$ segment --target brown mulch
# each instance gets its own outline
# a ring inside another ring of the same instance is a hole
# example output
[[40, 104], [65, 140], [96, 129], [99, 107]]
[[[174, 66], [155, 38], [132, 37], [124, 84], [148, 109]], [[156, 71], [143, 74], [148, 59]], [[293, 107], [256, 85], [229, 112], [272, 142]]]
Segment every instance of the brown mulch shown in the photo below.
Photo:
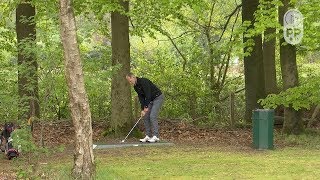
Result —
[[[200, 128], [184, 121], [162, 119], [159, 120], [160, 134], [160, 140], [182, 145], [199, 145], [222, 146], [252, 147], [252, 128]], [[72, 145], [74, 140], [74, 128], [71, 120], [62, 120], [64, 121], [44, 122], [34, 122], [33, 136], [37, 144], [46, 146], [67, 145]], [[102, 144], [119, 143], [125, 136], [119, 138], [107, 137], [103, 137], [102, 134], [109, 128], [107, 123], [103, 121], [92, 121], [93, 133], [93, 142]], [[284, 142], [274, 138], [274, 145], [277, 147], [285, 146]], [[138, 138], [129, 137], [125, 142], [138, 142]], [[137, 127], [139, 130], [143, 131], [143, 123], [141, 120]], [[281, 129], [275, 126], [275, 131], [280, 133]], [[314, 127], [320, 130], [320, 123], [318, 123]]]
[[[49, 122], [35, 122], [33, 125], [33, 135], [34, 139], [37, 144], [42, 144], [45, 146], [57, 145], [64, 144], [72, 144], [74, 140], [74, 130], [73, 126], [72, 121], [64, 120], [63, 121]], [[98, 122], [94, 122], [92, 123], [93, 131], [93, 141], [96, 141], [100, 139], [107, 126], [105, 122], [100, 121]]]
[[174, 142], [181, 144], [189, 144], [212, 145], [221, 145], [226, 146], [230, 145], [235, 146], [251, 146], [252, 134], [249, 129], [229, 129], [207, 128], [199, 128], [195, 126], [185, 123], [187, 122], [181, 122], [163, 121], [160, 122], [161, 132], [161, 137], [169, 141]]
[[[230, 145], [235, 146], [250, 146], [252, 139], [252, 133], [250, 129], [212, 129], [199, 128], [181, 121], [161, 120], [159, 123], [161, 140], [162, 140], [179, 144], [190, 144], [213, 145], [221, 145], [226, 146]], [[59, 122], [52, 122], [34, 123], [34, 129], [33, 134], [35, 141], [39, 144], [43, 143], [46, 146], [64, 144], [73, 144], [74, 134], [73, 126], [71, 121], [61, 121]], [[101, 121], [97, 122], [93, 122], [93, 142], [108, 143], [120, 142], [122, 139], [110, 138], [106, 138], [102, 136], [103, 132], [108, 128], [107, 123]], [[127, 142], [133, 141], [137, 141], [139, 138], [129, 138]], [[143, 127], [142, 122], [140, 122], [139, 127]]]

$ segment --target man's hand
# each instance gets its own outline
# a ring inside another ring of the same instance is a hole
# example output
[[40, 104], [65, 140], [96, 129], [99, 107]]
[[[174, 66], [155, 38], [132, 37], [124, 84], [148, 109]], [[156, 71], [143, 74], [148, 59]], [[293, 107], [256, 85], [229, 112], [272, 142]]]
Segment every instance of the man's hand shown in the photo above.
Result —
[[142, 118], [145, 114], [145, 112], [143, 111], [141, 111], [141, 116]]
[[142, 110], [141, 113], [141, 117], [145, 116], [145, 114], [150, 110], [148, 108], [144, 108], [143, 112]]

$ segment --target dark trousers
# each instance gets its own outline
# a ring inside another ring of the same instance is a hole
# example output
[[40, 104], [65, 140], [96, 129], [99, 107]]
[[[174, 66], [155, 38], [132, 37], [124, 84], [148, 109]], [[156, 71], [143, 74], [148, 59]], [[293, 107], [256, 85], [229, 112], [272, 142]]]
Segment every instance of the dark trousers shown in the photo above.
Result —
[[[149, 111], [145, 114], [144, 119], [144, 123], [146, 131], [146, 135], [150, 136], [148, 137], [157, 136], [159, 139], [159, 134], [158, 117], [160, 109], [164, 101], [164, 95], [162, 94], [156, 98], [148, 105]], [[153, 131], [153, 135], [152, 133]]]

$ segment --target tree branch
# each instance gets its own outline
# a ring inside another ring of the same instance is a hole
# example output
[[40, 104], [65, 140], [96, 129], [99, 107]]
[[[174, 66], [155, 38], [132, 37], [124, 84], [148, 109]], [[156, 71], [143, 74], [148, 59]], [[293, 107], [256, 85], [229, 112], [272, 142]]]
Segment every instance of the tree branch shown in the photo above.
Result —
[[[236, 94], [240, 92], [245, 90], [245, 88], [240, 88], [242, 89], [238, 89], [238, 90], [233, 93]], [[228, 95], [220, 99], [220, 103], [221, 102], [227, 99], [230, 95]]]
[[177, 46], [173, 39], [169, 34], [170, 33], [168, 33], [164, 31], [163, 30], [164, 33], [163, 34], [168, 37], [168, 38], [171, 42], [181, 57], [182, 57], [183, 61], [183, 72], [185, 70], [187, 61], [186, 57], [184, 56]]
[[214, 7], [216, 2], [213, 2], [212, 5], [211, 9], [210, 14], [208, 25], [208, 28], [210, 28], [212, 20], [212, 18]]
[[[133, 29], [135, 28], [135, 27], [132, 20], [130, 16], [129, 17], [129, 21]], [[142, 36], [141, 39], [142, 43], [144, 43]]]
[[224, 18], [228, 18], [223, 28], [223, 30], [218, 40], [214, 42], [219, 42], [222, 38], [230, 21], [232, 16], [242, 7], [242, 4], [238, 5], [237, 6], [230, 15], [229, 15]]
[[[182, 37], [185, 35], [188, 35], [193, 33], [198, 31], [187, 31], [183, 33], [176, 37], [170, 39], [174, 40]], [[160, 41], [169, 41], [167, 40], [163, 40], [165, 39], [161, 40], [157, 40]], [[165, 35], [167, 36], [166, 33]]]
[[[229, 66], [229, 64], [231, 56], [231, 51], [233, 44], [231, 44], [231, 46], [230, 51], [228, 55], [227, 62], [225, 63], [226, 65], [222, 81], [221, 82], [220, 87], [221, 87], [220, 91], [222, 91], [222, 87], [223, 88], [226, 76]], [[235, 19], [234, 23], [232, 27], [230, 39], [229, 41], [231, 42], [233, 37], [233, 33], [234, 31], [235, 25], [238, 19], [240, 11], [238, 11], [238, 12]]]
[[194, 23], [200, 27], [203, 28], [205, 28], [205, 26], [194, 20], [190, 18], [186, 17], [186, 19]]
[[[217, 82], [219, 89], [219, 93], [221, 92], [224, 86], [225, 81], [227, 73], [229, 67], [229, 63], [231, 58], [231, 52], [233, 44], [232, 46], [232, 43], [229, 51], [228, 54], [225, 54], [222, 62], [220, 67], [219, 68], [218, 78]], [[233, 35], [235, 25], [238, 19], [240, 11], [238, 11], [238, 12], [232, 27], [231, 34], [229, 41], [232, 42]], [[220, 78], [222, 71], [223, 67], [224, 69], [224, 73], [223, 71], [222, 79]], [[220, 81], [221, 79], [221, 83]]]

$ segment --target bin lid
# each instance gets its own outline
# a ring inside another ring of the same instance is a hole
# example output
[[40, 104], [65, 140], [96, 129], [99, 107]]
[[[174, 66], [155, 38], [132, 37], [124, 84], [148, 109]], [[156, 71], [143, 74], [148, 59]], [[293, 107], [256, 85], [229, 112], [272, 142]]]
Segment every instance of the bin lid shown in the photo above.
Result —
[[274, 109], [254, 109], [256, 110], [252, 110], [255, 111], [274, 111]]
[[253, 110], [252, 113], [252, 118], [255, 119], [271, 119], [269, 118], [273, 119], [274, 117], [274, 109], [255, 109], [257, 110]]

